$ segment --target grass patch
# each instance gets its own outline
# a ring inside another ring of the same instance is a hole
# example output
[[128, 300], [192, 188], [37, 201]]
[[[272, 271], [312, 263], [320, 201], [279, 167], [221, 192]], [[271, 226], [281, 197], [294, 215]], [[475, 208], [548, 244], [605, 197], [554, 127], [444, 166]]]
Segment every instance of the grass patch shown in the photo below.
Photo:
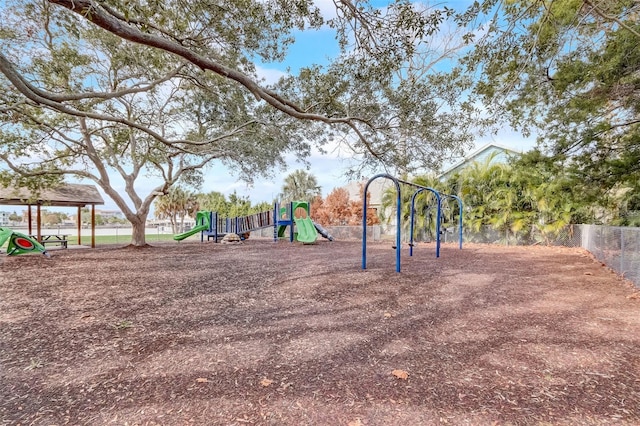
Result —
[[[101, 235], [95, 237], [96, 246], [100, 245], [129, 244], [131, 241], [131, 235]], [[146, 242], [150, 243], [162, 241], [173, 241], [173, 234], [146, 234]], [[78, 240], [77, 235], [70, 235], [67, 237], [70, 245], [78, 245]], [[83, 245], [91, 245], [91, 236], [82, 236], [81, 241]], [[196, 237], [199, 238], [199, 233]]]

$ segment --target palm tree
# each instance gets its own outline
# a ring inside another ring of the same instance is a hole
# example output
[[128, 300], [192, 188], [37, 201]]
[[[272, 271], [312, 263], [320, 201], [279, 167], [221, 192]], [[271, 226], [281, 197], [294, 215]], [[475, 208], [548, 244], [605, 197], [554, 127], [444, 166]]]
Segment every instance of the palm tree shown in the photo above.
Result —
[[548, 244], [575, 219], [580, 207], [576, 200], [580, 199], [574, 193], [573, 185], [563, 168], [547, 162], [535, 153], [530, 153], [509, 164], [491, 164], [491, 157], [485, 161], [474, 163], [462, 171], [456, 184], [465, 203], [465, 221], [474, 232], [491, 229], [508, 240], [535, 240]]
[[172, 232], [176, 233], [184, 230], [184, 220], [187, 215], [195, 216], [198, 206], [197, 198], [195, 194], [179, 187], [172, 187], [167, 194], [159, 197], [154, 201], [155, 215], [157, 219], [169, 219], [172, 226]]
[[316, 195], [321, 195], [321, 187], [318, 185], [317, 180], [313, 175], [306, 172], [304, 170], [298, 169], [286, 177], [283, 184], [281, 196], [281, 202], [302, 201], [306, 201], [310, 203]]
[[534, 151], [522, 156], [518, 162], [514, 163], [512, 180], [518, 183], [522, 193], [522, 200], [518, 206], [518, 211], [529, 212], [530, 217], [529, 224], [532, 236], [540, 242], [548, 244], [571, 223], [576, 223], [586, 217], [585, 212], [588, 208], [582, 199], [579, 187], [567, 172], [566, 168], [561, 164], [555, 164], [547, 158], [540, 155], [539, 151]]
[[471, 164], [451, 179], [458, 191], [457, 195], [463, 200], [465, 209], [464, 221], [467, 228], [477, 233], [490, 229], [506, 233], [510, 230], [514, 212], [514, 201], [517, 197], [515, 188], [510, 184], [511, 168], [508, 164], [498, 163], [493, 163], [494, 155], [490, 155], [483, 161], [477, 161]]
[[[415, 212], [414, 230], [426, 234], [431, 238], [434, 238], [437, 207], [437, 200], [431, 191], [424, 191], [416, 197], [414, 206]], [[401, 185], [401, 214], [403, 239], [409, 239], [408, 234], [410, 227], [411, 199], [413, 195], [418, 188], [406, 185]], [[382, 208], [380, 214], [380, 219], [387, 224], [395, 223], [396, 198], [397, 196], [395, 186], [391, 186], [382, 194], [381, 204]], [[425, 187], [429, 187], [440, 191], [441, 184], [435, 176], [422, 175], [409, 180], [413, 183]]]

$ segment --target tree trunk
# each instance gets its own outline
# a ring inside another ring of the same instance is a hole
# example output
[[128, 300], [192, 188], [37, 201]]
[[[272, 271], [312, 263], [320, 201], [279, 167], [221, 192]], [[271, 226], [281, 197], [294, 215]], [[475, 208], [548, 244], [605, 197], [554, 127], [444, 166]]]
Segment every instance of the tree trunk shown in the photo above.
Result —
[[[120, 193], [114, 190], [110, 185], [109, 180], [101, 180], [97, 181], [100, 186], [105, 192], [116, 204], [124, 214], [127, 220], [131, 223], [132, 229], [131, 246], [142, 247], [147, 246], [145, 234], [147, 218], [149, 214], [149, 208], [156, 196], [151, 194], [141, 203], [139, 199], [132, 188], [127, 191], [130, 195], [130, 198], [135, 201], [136, 210], [134, 211], [124, 200]], [[159, 189], [155, 191], [161, 191]]]
[[146, 245], [145, 229], [146, 227], [146, 220], [136, 219], [138, 220], [130, 220], [132, 227], [132, 232], [131, 245], [141, 247]]

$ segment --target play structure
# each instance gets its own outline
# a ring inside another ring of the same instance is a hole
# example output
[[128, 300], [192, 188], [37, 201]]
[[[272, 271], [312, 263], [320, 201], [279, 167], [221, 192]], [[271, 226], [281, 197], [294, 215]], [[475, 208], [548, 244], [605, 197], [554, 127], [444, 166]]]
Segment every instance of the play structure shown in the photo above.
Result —
[[29, 236], [19, 233], [7, 228], [0, 228], [0, 248], [8, 241], [7, 252], [9, 256], [35, 252], [40, 252], [48, 258], [49, 254], [44, 246]]
[[396, 273], [401, 271], [401, 224], [402, 201], [400, 184], [406, 185], [416, 188], [411, 198], [409, 249], [409, 255], [413, 257], [414, 239], [415, 207], [415, 201], [417, 196], [424, 192], [430, 193], [434, 196], [436, 201], [435, 208], [435, 229], [436, 251], [436, 258], [440, 257], [440, 249], [441, 235], [443, 231], [441, 228], [441, 222], [443, 218], [442, 211], [442, 199], [450, 199], [456, 201], [458, 205], [458, 220], [459, 248], [462, 249], [463, 227], [463, 220], [462, 216], [463, 210], [462, 202], [459, 197], [452, 195], [441, 193], [432, 188], [423, 186], [410, 182], [399, 179], [388, 174], [384, 173], [373, 176], [365, 185], [363, 195], [363, 226], [362, 249], [362, 269], [366, 269], [367, 211], [367, 193], [370, 183], [379, 178], [384, 178], [393, 181], [396, 191], [396, 235], [394, 247], [396, 251]]
[[225, 235], [232, 233], [242, 236], [261, 229], [273, 227], [274, 231], [274, 242], [288, 237], [289, 241], [296, 241], [308, 244], [315, 243], [319, 235], [333, 242], [333, 237], [321, 226], [311, 220], [309, 203], [304, 201], [293, 201], [282, 206], [275, 202], [273, 210], [232, 218], [222, 218], [217, 212], [203, 211], [196, 212], [196, 225], [190, 231], [173, 236], [174, 240], [179, 241], [199, 233], [201, 234], [201, 241], [212, 239], [216, 242]]

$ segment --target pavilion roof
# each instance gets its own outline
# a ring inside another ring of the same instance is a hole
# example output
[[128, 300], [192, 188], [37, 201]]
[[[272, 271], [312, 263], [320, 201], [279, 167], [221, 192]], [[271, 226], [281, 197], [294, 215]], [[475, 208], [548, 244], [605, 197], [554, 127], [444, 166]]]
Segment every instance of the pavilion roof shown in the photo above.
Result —
[[39, 205], [69, 207], [83, 207], [87, 205], [103, 205], [104, 201], [97, 189], [95, 185], [79, 184], [66, 184], [54, 188], [43, 190], [36, 194], [25, 188], [13, 188], [0, 186], [0, 205]]

